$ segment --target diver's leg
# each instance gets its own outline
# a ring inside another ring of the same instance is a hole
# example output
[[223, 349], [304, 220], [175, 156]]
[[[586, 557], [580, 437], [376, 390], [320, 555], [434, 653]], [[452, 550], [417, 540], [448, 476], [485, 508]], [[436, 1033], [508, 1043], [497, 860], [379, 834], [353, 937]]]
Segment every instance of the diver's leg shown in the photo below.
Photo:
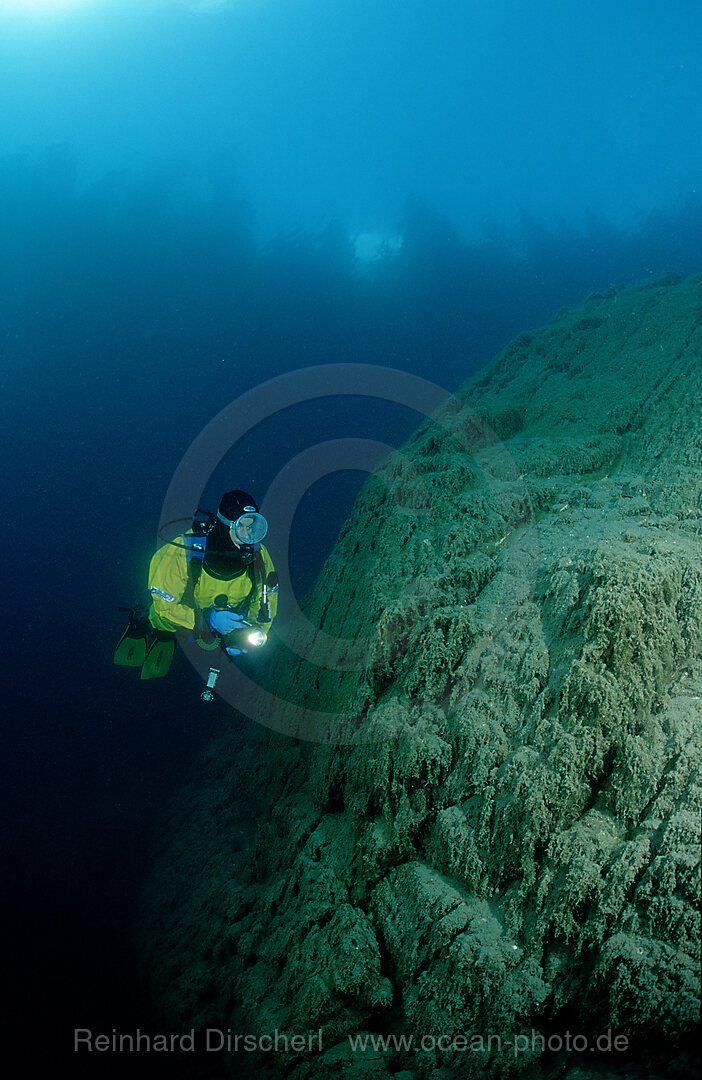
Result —
[[141, 667], [146, 657], [151, 626], [145, 612], [138, 608], [129, 610], [130, 616], [128, 625], [115, 648], [113, 658], [115, 665]]
[[147, 679], [162, 677], [166, 675], [171, 665], [175, 649], [176, 637], [175, 630], [161, 619], [152, 604], [147, 617], [148, 627], [148, 642], [147, 649], [141, 672], [141, 679]]

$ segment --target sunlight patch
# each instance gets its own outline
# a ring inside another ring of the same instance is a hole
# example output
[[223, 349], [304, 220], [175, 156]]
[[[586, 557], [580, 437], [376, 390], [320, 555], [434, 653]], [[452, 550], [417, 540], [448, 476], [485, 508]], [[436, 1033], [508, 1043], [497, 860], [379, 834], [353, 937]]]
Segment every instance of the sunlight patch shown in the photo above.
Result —
[[[47, 15], [64, 13], [79, 8], [104, 2], [104, 0], [0, 0], [0, 14], [27, 15]], [[173, 0], [178, 4], [194, 14], [209, 14], [224, 11], [234, 6], [239, 0]]]
[[52, 14], [66, 12], [77, 8], [86, 6], [96, 0], [0, 0], [0, 14]]

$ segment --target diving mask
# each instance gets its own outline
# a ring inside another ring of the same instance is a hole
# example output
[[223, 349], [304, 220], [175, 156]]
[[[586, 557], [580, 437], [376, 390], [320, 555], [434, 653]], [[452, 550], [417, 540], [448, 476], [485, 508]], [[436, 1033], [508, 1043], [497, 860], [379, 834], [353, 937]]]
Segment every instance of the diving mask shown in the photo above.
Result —
[[229, 529], [232, 540], [236, 540], [241, 544], [248, 547], [259, 544], [267, 533], [268, 525], [264, 516], [256, 511], [253, 507], [244, 507], [244, 513], [234, 520], [226, 518], [218, 510], [217, 519]]

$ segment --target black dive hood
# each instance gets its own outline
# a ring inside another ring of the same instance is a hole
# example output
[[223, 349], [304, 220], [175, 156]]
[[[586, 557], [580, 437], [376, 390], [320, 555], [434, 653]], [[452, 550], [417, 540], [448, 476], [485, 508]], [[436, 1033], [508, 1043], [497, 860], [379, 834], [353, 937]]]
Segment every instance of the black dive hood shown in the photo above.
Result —
[[246, 564], [253, 562], [260, 549], [260, 543], [246, 543], [240, 540], [240, 546], [235, 545], [231, 538], [229, 527], [221, 518], [225, 518], [227, 522], [234, 522], [251, 510], [255, 515], [259, 514], [257, 503], [250, 494], [240, 489], [235, 489], [222, 496], [217, 513], [199, 507], [192, 519], [175, 519], [164, 524], [159, 530], [159, 537], [163, 542], [188, 549], [188, 545], [177, 539], [171, 539], [163, 534], [171, 526], [188, 524], [195, 535], [206, 537], [206, 551], [208, 556]]
[[221, 562], [229, 560], [233, 563], [251, 563], [255, 558], [260, 545], [244, 545], [237, 547], [231, 540], [229, 528], [215, 517], [214, 523], [206, 534], [206, 547], [205, 564], [210, 556], [216, 558], [222, 570]]

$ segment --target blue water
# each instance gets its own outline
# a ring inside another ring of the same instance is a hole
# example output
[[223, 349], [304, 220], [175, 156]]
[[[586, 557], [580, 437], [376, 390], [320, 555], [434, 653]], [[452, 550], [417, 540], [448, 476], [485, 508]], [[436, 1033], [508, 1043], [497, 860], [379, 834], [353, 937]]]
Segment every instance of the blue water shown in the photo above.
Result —
[[[685, 274], [702, 271], [698, 68], [702, 18], [693, 5], [637, 6], [595, 3], [564, 18], [556, 3], [473, 5], [450, 2], [438, 21], [419, 3], [281, 3], [122, 5], [88, 1], [57, 18], [0, 7], [0, 344], [5, 547], [3, 822], [13, 872], [4, 921], [13, 938], [12, 1022], [18, 1031], [41, 1029], [41, 1038], [23, 1044], [27, 1060], [61, 1054], [75, 1025], [103, 1030], [149, 1023], [149, 1003], [139, 998], [129, 942], [151, 826], [222, 722], [226, 705], [201, 706], [197, 676], [180, 656], [167, 680], [144, 684], [110, 662], [123, 623], [117, 607], [142, 598], [166, 487], [189, 444], [220, 409], [266, 380], [316, 364], [361, 363], [401, 369], [453, 390], [513, 337], [596, 290], [670, 271]], [[421, 418], [413, 409], [361, 394], [304, 401], [270, 415], [221, 461], [202, 497], [211, 505], [225, 488], [242, 487], [261, 497], [294, 454], [342, 435], [401, 444]], [[289, 540], [292, 581], [299, 597], [310, 587], [352, 505], [363, 475], [352, 465], [317, 482], [301, 502]], [[385, 259], [358, 261], [358, 232], [402, 239]], [[102, 1075], [127, 1075], [126, 1064], [102, 1059]]]

